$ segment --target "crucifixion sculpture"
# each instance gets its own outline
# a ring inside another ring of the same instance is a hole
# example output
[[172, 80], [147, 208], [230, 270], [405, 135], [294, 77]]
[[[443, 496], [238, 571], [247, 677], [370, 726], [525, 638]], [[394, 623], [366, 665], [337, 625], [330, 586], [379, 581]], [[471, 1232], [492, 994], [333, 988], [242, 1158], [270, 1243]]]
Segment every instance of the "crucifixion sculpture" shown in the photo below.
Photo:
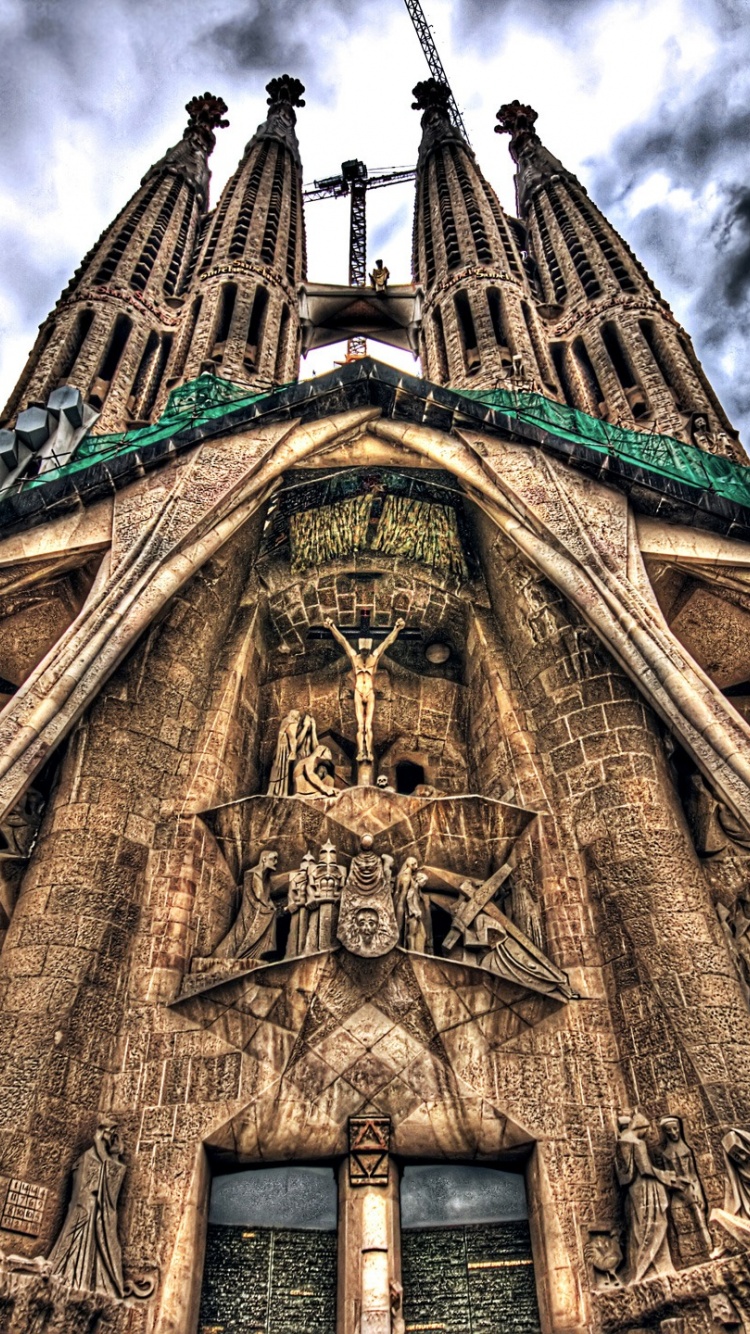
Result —
[[373, 723], [375, 704], [375, 694], [374, 681], [380, 659], [387, 649], [395, 642], [405, 625], [404, 619], [400, 617], [396, 620], [394, 627], [378, 647], [373, 649], [373, 639], [369, 637], [359, 637], [356, 650], [352, 647], [345, 636], [329, 616], [324, 623], [335, 640], [346, 652], [354, 673], [354, 702], [357, 725], [357, 761], [371, 764], [374, 760], [373, 747]]

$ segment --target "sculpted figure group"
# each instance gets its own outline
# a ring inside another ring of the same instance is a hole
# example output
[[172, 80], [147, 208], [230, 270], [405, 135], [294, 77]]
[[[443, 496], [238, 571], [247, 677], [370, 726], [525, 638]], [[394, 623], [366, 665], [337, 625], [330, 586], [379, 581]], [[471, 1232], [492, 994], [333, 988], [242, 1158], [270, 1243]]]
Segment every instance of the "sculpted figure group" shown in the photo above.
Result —
[[[316, 854], [309, 848], [296, 869], [278, 873], [278, 853], [270, 848], [262, 851], [256, 863], [244, 874], [238, 909], [232, 925], [213, 951], [212, 958], [264, 962], [277, 958], [277, 923], [280, 912], [289, 916], [289, 929], [283, 958], [290, 959], [332, 949], [340, 942], [350, 953], [376, 958], [397, 946], [423, 954], [438, 953], [433, 934], [432, 903], [448, 912], [453, 923], [438, 950], [443, 956], [459, 964], [479, 967], [510, 983], [559, 999], [569, 1000], [574, 995], [565, 973], [554, 966], [541, 949], [512, 923], [493, 902], [494, 894], [509, 875], [505, 867], [485, 881], [462, 880], [458, 898], [430, 889], [430, 873], [410, 854], [397, 869], [392, 854], [375, 852], [373, 836], [366, 834], [360, 838], [359, 851], [344, 865], [329, 839]], [[286, 886], [286, 901], [280, 900]]]
[[659, 1143], [652, 1149], [645, 1140], [651, 1124], [638, 1109], [619, 1118], [615, 1157], [616, 1178], [624, 1194], [625, 1246], [623, 1255], [618, 1229], [590, 1229], [586, 1248], [594, 1289], [601, 1290], [638, 1283], [675, 1272], [669, 1236], [681, 1233], [676, 1214], [677, 1201], [692, 1220], [693, 1229], [701, 1241], [704, 1261], [722, 1256], [725, 1247], [712, 1236], [709, 1224], [715, 1224], [745, 1247], [750, 1247], [750, 1131], [734, 1128], [725, 1133], [721, 1141], [725, 1170], [725, 1195], [723, 1207], [709, 1210], [694, 1151], [686, 1139], [682, 1118], [671, 1114], [658, 1121]]

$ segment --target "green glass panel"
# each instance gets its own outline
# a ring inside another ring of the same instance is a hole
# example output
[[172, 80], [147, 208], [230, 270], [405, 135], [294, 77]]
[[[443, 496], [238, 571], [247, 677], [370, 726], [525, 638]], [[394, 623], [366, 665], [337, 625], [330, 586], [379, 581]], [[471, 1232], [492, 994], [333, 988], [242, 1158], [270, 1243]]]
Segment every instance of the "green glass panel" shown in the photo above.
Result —
[[336, 1260], [336, 1232], [283, 1229], [245, 1228], [216, 1225], [209, 1226], [198, 1329], [198, 1334], [302, 1334], [335, 1334]]
[[402, 1269], [404, 1292], [404, 1312], [407, 1334], [534, 1334], [540, 1334], [540, 1327], [528, 1223], [523, 1220], [503, 1223], [404, 1231], [402, 1235]]

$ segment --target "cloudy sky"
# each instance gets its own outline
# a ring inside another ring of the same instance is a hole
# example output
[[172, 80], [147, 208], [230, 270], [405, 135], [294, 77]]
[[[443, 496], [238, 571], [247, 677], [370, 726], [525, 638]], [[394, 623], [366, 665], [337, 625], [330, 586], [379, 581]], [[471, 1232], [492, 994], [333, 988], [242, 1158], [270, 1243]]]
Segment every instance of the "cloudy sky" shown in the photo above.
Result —
[[[207, 88], [226, 97], [231, 127], [221, 133], [212, 164], [214, 201], [264, 112], [267, 79], [283, 70], [300, 76], [308, 89], [298, 128], [307, 181], [337, 172], [342, 160], [358, 156], [372, 169], [414, 164], [419, 138], [419, 115], [410, 110], [411, 87], [428, 72], [402, 0], [85, 0], [0, 0], [0, 38], [4, 55], [0, 101], [0, 399], [10, 392], [37, 330], [83, 253], [135, 188], [146, 167], [181, 135], [187, 98]], [[743, 0], [422, 0], [474, 147], [507, 209], [514, 206], [507, 140], [492, 133], [498, 105], [517, 96], [538, 108], [540, 136], [580, 179], [640, 256], [687, 329], [728, 411], [750, 445], [750, 389], [746, 374], [750, 342], [750, 12]], [[412, 198], [409, 185], [372, 192], [369, 198], [369, 260], [383, 255], [394, 280], [409, 278]], [[308, 208], [309, 275], [316, 280], [347, 280], [347, 204], [328, 200]], [[328, 368], [337, 352], [317, 353], [316, 370]]]

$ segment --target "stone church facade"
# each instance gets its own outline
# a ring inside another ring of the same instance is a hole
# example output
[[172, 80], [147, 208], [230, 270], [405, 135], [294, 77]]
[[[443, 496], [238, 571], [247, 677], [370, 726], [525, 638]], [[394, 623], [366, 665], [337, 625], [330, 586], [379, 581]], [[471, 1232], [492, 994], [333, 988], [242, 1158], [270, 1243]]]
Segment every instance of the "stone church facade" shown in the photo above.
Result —
[[[286, 74], [269, 83], [268, 113], [210, 213], [208, 158], [227, 107], [208, 93], [190, 102], [188, 126], [87, 256], [44, 324], [5, 412], [0, 445], [0, 1330], [33, 1334], [392, 1334], [435, 1329], [454, 1334], [713, 1334], [750, 1329], [750, 479], [746, 456], [683, 331], [629, 247], [537, 135], [533, 110], [512, 102], [497, 114], [517, 167], [517, 217], [505, 212], [449, 114], [445, 90], [429, 79], [414, 90], [423, 130], [416, 177], [412, 284], [337, 289], [308, 281], [297, 114], [305, 89]], [[349, 335], [415, 348], [422, 370], [409, 376], [365, 356], [314, 380], [298, 380], [302, 349]], [[286, 1203], [298, 1187], [322, 1202], [314, 1223]]]

